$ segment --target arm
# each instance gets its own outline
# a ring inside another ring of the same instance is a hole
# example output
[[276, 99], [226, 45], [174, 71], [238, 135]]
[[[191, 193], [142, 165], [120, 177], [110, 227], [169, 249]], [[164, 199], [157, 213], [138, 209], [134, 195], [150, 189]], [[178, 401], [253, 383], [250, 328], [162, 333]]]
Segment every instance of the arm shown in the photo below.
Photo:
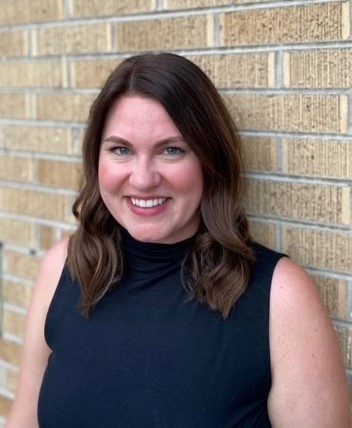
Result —
[[326, 309], [312, 280], [305, 271], [288, 259], [280, 260], [275, 270], [272, 285], [270, 311], [270, 340], [273, 382], [268, 402], [268, 409], [273, 428], [329, 428], [333, 427], [346, 428], [351, 427], [351, 422], [349, 404], [349, 396], [345, 371], [337, 337]]
[[51, 352], [44, 339], [44, 328], [47, 312], [63, 268], [66, 256], [67, 240], [63, 240], [54, 246], [46, 255], [41, 265], [33, 291], [30, 305], [27, 317], [19, 382], [16, 396], [10, 412], [6, 428], [38, 428], [37, 413], [37, 407], [38, 397], [44, 372], [46, 367], [48, 358]]

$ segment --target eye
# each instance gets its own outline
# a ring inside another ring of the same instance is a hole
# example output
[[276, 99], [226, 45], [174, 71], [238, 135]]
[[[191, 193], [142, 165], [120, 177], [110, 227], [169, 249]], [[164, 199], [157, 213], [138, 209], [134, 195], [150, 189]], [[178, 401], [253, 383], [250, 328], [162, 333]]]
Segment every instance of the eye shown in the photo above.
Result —
[[126, 156], [131, 154], [131, 149], [127, 147], [121, 146], [117, 147], [115, 147], [110, 150], [115, 154], [119, 156]]
[[179, 147], [175, 147], [171, 146], [173, 147], [168, 147], [164, 149], [163, 153], [167, 155], [174, 156], [176, 156], [181, 155], [185, 153], [185, 150]]

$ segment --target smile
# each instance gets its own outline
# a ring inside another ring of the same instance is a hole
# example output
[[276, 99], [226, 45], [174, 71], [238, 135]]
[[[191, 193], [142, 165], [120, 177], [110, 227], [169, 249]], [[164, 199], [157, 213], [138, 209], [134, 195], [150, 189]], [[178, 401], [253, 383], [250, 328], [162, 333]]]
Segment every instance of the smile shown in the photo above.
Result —
[[155, 207], [161, 205], [165, 202], [167, 198], [144, 199], [142, 199], [130, 198], [131, 201], [134, 206], [137, 206], [143, 208], [148, 208]]

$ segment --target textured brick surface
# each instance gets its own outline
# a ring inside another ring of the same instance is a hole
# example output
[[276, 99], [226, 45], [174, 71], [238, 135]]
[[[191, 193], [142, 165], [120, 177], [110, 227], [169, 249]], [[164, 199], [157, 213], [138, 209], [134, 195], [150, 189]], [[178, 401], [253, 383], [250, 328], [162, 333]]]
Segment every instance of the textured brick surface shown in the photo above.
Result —
[[22, 283], [11, 281], [3, 281], [3, 297], [5, 301], [13, 305], [23, 308], [27, 308], [29, 305], [32, 289], [31, 287], [23, 285]]
[[350, 88], [352, 85], [352, 78], [351, 74], [352, 64], [352, 49], [337, 49], [289, 52], [285, 54], [285, 71], [284, 78], [286, 87], [301, 88]]
[[42, 225], [39, 227], [40, 241], [40, 248], [48, 250], [57, 240], [57, 236], [56, 231], [55, 229], [49, 226]]
[[352, 177], [352, 140], [312, 139], [286, 138], [283, 144], [283, 171], [288, 174], [305, 176], [328, 177], [338, 179], [345, 179], [350, 180]]
[[20, 245], [26, 245], [33, 246], [35, 242], [35, 224], [31, 223], [21, 220], [9, 218], [4, 218], [0, 217], [0, 240], [3, 242], [15, 244]]
[[13, 0], [9, 1], [3, 0], [1, 4], [0, 24], [36, 23], [35, 22], [58, 20], [63, 18], [63, 2], [60, 0], [32, 0], [28, 1], [18, 0]]
[[341, 279], [325, 277], [321, 276], [313, 276], [319, 288], [320, 293], [323, 299], [325, 304], [329, 311], [331, 315], [337, 318], [344, 320], [351, 320], [351, 315], [348, 311], [348, 307], [346, 303], [348, 296], [348, 286], [347, 282]]
[[101, 88], [112, 70], [116, 68], [121, 61], [121, 60], [112, 59], [98, 60], [82, 60], [72, 61], [71, 66], [72, 86], [79, 88]]
[[273, 87], [275, 78], [275, 57], [273, 53], [267, 54], [238, 54], [190, 56], [188, 58], [202, 68], [213, 81], [218, 88], [246, 88]]
[[92, 24], [90, 25], [82, 25], [59, 27], [40, 29], [35, 33], [35, 44], [36, 48], [35, 52], [40, 55], [49, 55], [81, 53], [94, 53], [110, 52], [110, 26], [107, 24]]
[[5, 415], [7, 415], [10, 409], [11, 401], [10, 399], [4, 396], [0, 395], [0, 414]]
[[278, 154], [277, 143], [274, 138], [266, 137], [242, 137], [242, 144], [246, 169], [248, 171], [273, 171], [277, 170]]
[[4, 155], [0, 155], [0, 179], [13, 181], [20, 182], [30, 182], [33, 178], [33, 165], [32, 160], [24, 157], [20, 157]]
[[287, 253], [295, 260], [301, 264], [328, 270], [347, 273], [352, 273], [352, 265], [351, 261], [352, 247], [352, 234], [338, 231], [319, 230], [306, 228], [296, 228], [287, 226], [283, 228], [282, 238], [283, 250]]
[[43, 152], [53, 154], [53, 153], [62, 154], [71, 153], [71, 145], [72, 141], [71, 137], [71, 133], [69, 129], [61, 128], [26, 126], [18, 126], [14, 127], [10, 126], [3, 126], [3, 140], [0, 139], [0, 146], [10, 149], [28, 152]]
[[9, 251], [4, 251], [4, 264], [7, 273], [24, 278], [27, 278], [33, 280], [36, 278], [39, 267], [40, 262], [39, 258], [33, 255], [18, 253], [17, 252], [8, 250]]
[[13, 311], [5, 309], [3, 313], [3, 328], [6, 333], [11, 335], [12, 336], [16, 336], [19, 338], [23, 336], [24, 330], [25, 317], [22, 313], [17, 313]]
[[60, 87], [64, 86], [64, 77], [62, 71], [61, 61], [42, 61], [29, 63], [16, 61], [3, 64], [0, 64], [0, 87]]
[[309, 95], [250, 95], [226, 95], [225, 99], [229, 108], [233, 115], [237, 124], [240, 129], [263, 130], [290, 131], [315, 132], [332, 132], [343, 133], [347, 132], [347, 105], [348, 101], [346, 96], [313, 94]]
[[37, 178], [38, 182], [42, 184], [75, 190], [79, 187], [81, 175], [81, 162], [54, 161], [50, 160], [38, 160], [36, 163], [37, 174]]
[[149, 12], [155, 10], [156, 6], [156, 0], [121, 0], [117, 1], [111, 0], [106, 0], [102, 2], [101, 0], [72, 0], [72, 16], [77, 17], [116, 16], [124, 14]]
[[117, 40], [117, 47], [119, 51], [135, 51], [167, 49], [185, 49], [207, 47], [213, 47], [213, 17], [202, 15], [200, 16], [190, 16], [162, 19], [158, 19], [139, 21], [123, 22], [116, 24]]
[[26, 97], [24, 94], [16, 93], [12, 94], [8, 93], [0, 93], [0, 117], [13, 118], [24, 118], [28, 116], [27, 111], [26, 101]]
[[275, 225], [252, 220], [250, 222], [250, 232], [253, 239], [259, 243], [273, 249], [276, 248], [276, 229]]
[[352, 369], [352, 328], [344, 327], [339, 327], [338, 326], [337, 331], [339, 337], [343, 352], [346, 367]]
[[29, 48], [28, 39], [28, 33], [25, 31], [2, 31], [0, 34], [0, 55], [14, 57], [28, 54], [28, 46]]
[[20, 359], [21, 352], [21, 348], [18, 344], [7, 341], [6, 341], [0, 337], [0, 360], [3, 360], [9, 363], [17, 364], [18, 366]]
[[313, 4], [302, 6], [282, 7], [276, 8], [252, 10], [235, 12], [229, 12], [221, 15], [222, 36], [221, 45], [226, 46], [285, 43], [297, 43], [319, 41], [330, 41], [347, 39], [350, 35], [350, 31], [348, 18], [349, 10], [349, 2], [328, 2], [330, 3]]
[[249, 180], [249, 195], [247, 199], [247, 208], [252, 213], [270, 216], [296, 219], [330, 224], [349, 225], [350, 221], [350, 188], [347, 186], [329, 186], [275, 181], [253, 180]]
[[96, 97], [95, 95], [85, 94], [78, 95], [69, 93], [67, 94], [38, 94], [36, 101], [37, 110], [36, 111], [36, 118], [44, 120], [57, 120], [79, 122], [86, 122], [91, 104]]
[[249, 3], [254, 4], [271, 2], [280, 1], [278, 0], [236, 0], [235, 2], [232, 0], [165, 0], [165, 9], [175, 9], [196, 8], [205, 7], [224, 6], [236, 4], [236, 5], [247, 4]]

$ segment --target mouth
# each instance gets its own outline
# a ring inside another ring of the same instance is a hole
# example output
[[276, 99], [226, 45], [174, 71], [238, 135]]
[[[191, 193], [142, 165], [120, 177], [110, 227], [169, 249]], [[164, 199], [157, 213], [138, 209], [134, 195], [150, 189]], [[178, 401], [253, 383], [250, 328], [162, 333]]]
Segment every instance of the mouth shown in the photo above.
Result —
[[148, 199], [144, 199], [130, 198], [131, 201], [133, 205], [142, 208], [150, 208], [162, 205], [166, 202], [167, 198], [160, 198]]

